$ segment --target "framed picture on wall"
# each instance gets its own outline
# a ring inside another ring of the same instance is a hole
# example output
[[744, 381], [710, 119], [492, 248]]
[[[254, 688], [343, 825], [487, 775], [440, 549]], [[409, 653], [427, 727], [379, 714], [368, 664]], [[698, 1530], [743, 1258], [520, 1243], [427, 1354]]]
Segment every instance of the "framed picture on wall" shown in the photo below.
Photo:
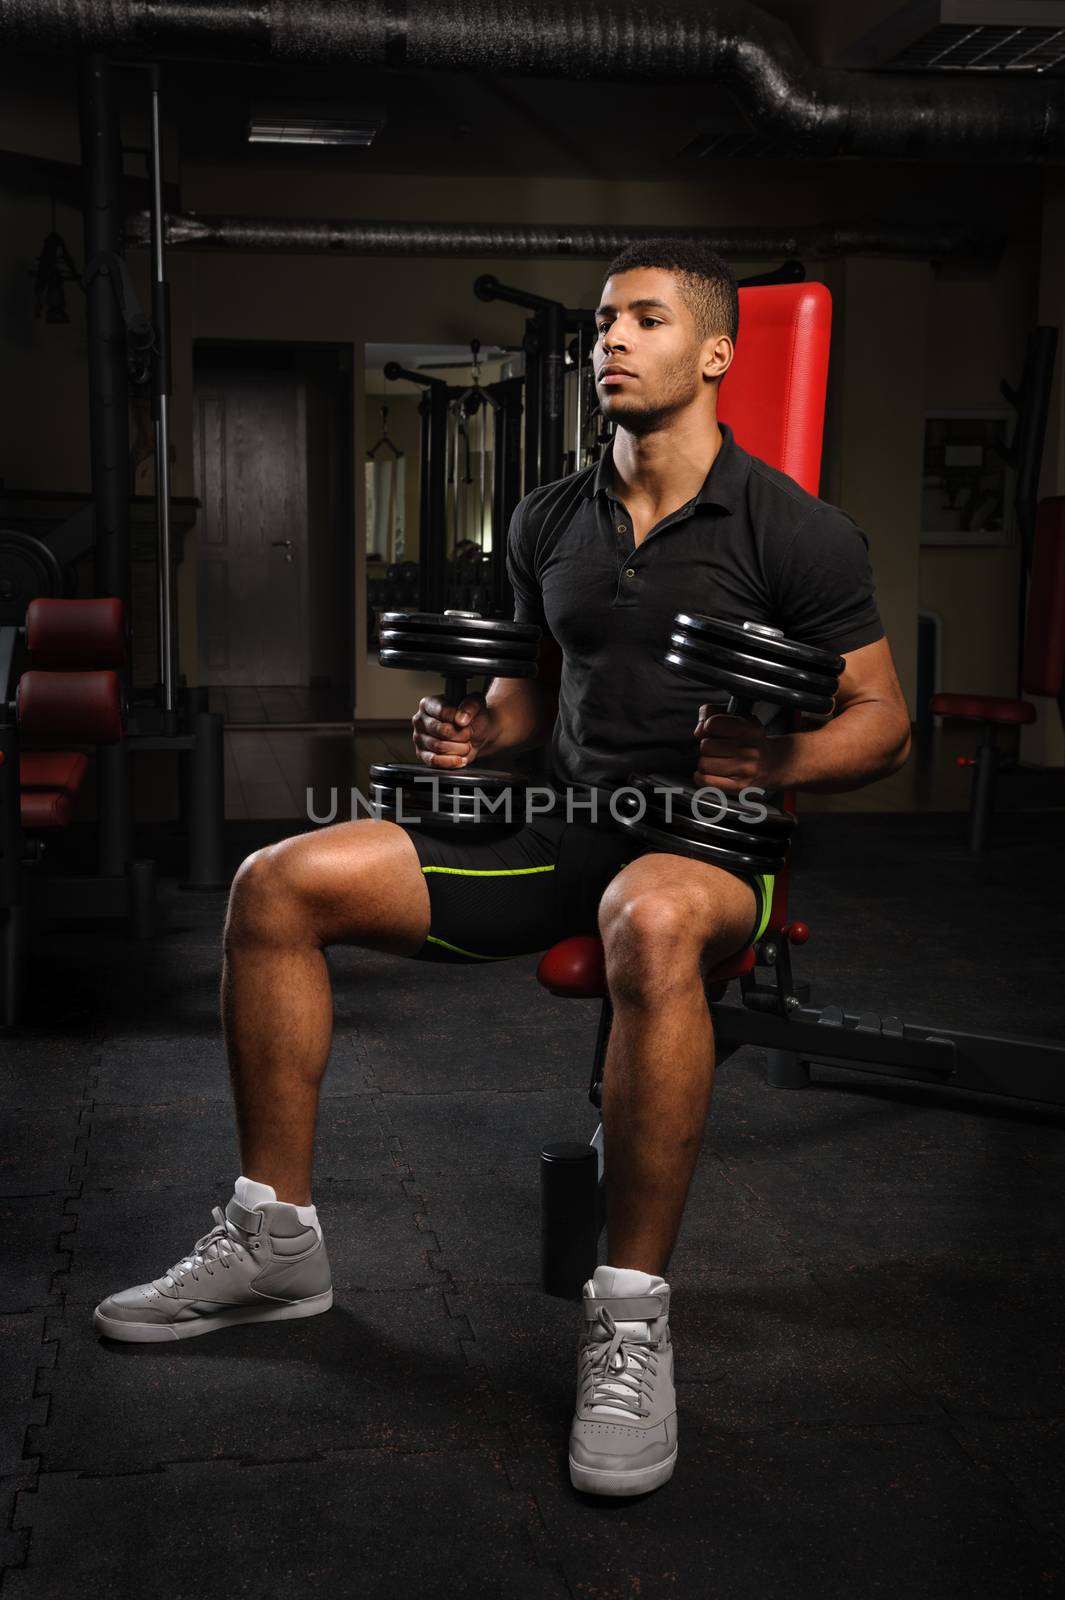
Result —
[[925, 545], [992, 546], [1009, 544], [1011, 537], [1011, 476], [1006, 457], [1013, 417], [1010, 411], [993, 409], [928, 412], [925, 422], [922, 486], [921, 543]]

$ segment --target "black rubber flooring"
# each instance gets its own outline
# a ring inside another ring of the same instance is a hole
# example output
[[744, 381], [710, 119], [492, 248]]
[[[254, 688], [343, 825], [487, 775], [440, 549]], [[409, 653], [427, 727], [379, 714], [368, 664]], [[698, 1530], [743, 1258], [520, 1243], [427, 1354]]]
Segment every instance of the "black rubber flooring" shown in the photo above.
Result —
[[[590, 1137], [596, 1118], [585, 1098], [597, 1003], [554, 1000], [535, 984], [535, 956], [486, 968], [431, 967], [355, 950], [332, 951], [337, 1027], [321, 1113], [316, 1193], [334, 1268], [335, 1310], [305, 1323], [237, 1329], [173, 1346], [107, 1346], [94, 1337], [90, 1310], [105, 1293], [156, 1275], [185, 1252], [229, 1193], [238, 1166], [217, 1008], [223, 894], [187, 896], [166, 880], [159, 938], [133, 946], [103, 924], [38, 929], [29, 1022], [1, 1042], [0, 1214], [6, 1239], [0, 1329], [2, 1600], [389, 1595], [558, 1597], [586, 1600], [1019, 1597], [1065, 1595], [1065, 1142], [1062, 1121], [1039, 1109], [818, 1069], [807, 1091], [769, 1090], [762, 1053], [748, 1047], [724, 1063], [672, 1270], [681, 1454], [673, 1482], [639, 1501], [597, 1502], [570, 1489], [565, 1449], [574, 1395], [577, 1307], [539, 1291], [537, 1150], [544, 1138]], [[959, 816], [814, 816], [800, 832], [792, 908], [813, 930], [796, 963], [819, 1001], [974, 1027], [1062, 1036], [1061, 839], [1057, 820], [1003, 819], [994, 853], [977, 863], [963, 849]], [[234, 863], [269, 832], [233, 830]]]

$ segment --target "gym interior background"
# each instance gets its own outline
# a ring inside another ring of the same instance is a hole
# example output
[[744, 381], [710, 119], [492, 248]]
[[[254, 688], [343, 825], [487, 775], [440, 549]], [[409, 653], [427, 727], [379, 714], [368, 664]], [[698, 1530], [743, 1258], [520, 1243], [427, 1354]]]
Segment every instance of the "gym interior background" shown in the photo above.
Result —
[[[151, 314], [149, 61], [160, 64], [161, 163], [170, 305], [174, 659], [180, 687], [224, 720], [223, 873], [190, 891], [178, 750], [147, 746], [132, 765], [132, 838], [157, 864], [150, 916], [39, 896], [18, 1020], [4, 1034], [6, 1217], [14, 1247], [3, 1307], [9, 1408], [0, 1524], [5, 1596], [133, 1593], [134, 1573], [177, 1561], [203, 1593], [372, 1592], [415, 1581], [428, 1593], [572, 1595], [751, 1594], [1047, 1595], [1065, 1591], [1060, 1111], [1065, 1095], [954, 1095], [941, 1083], [822, 1070], [804, 1095], [767, 1087], [764, 1052], [750, 1045], [724, 1064], [673, 1276], [691, 1462], [665, 1498], [597, 1515], [555, 1479], [573, 1310], [537, 1287], [536, 1153], [544, 1135], [584, 1136], [596, 1008], [544, 996], [531, 958], [470, 972], [336, 951], [337, 1033], [322, 1117], [319, 1207], [331, 1216], [341, 1328], [238, 1331], [209, 1349], [100, 1351], [90, 1306], [122, 1273], [156, 1271], [160, 1236], [184, 1249], [189, 1206], [236, 1171], [216, 996], [226, 881], [251, 848], [295, 831], [382, 760], [410, 760], [409, 718], [432, 675], [381, 669], [373, 636], [375, 582], [422, 553], [419, 390], [387, 361], [460, 385], [521, 374], [527, 311], [473, 294], [483, 274], [579, 312], [595, 307], [608, 251], [574, 253], [566, 231], [714, 232], [740, 280], [795, 262], [832, 292], [833, 326], [821, 491], [868, 533], [881, 613], [915, 726], [914, 756], [893, 777], [852, 793], [800, 796], [792, 908], [813, 930], [797, 961], [817, 998], [852, 1010], [1060, 1041], [1062, 698], [1033, 693], [982, 849], [969, 848], [976, 724], [931, 715], [933, 693], [1018, 698], [1028, 582], [1016, 500], [1020, 463], [978, 443], [979, 471], [999, 486], [967, 532], [952, 513], [972, 485], [973, 437], [1011, 441], [1032, 332], [1060, 328], [1065, 300], [1065, 4], [776, 3], [706, 8], [863, 94], [909, 82], [926, 115], [920, 133], [837, 154], [759, 118], [735, 77], [597, 68], [550, 75], [342, 59], [323, 7], [314, 65], [258, 58], [245, 39], [78, 23], [76, 6], [0, 6], [0, 343], [5, 399], [0, 437], [0, 528], [47, 539], [93, 501], [81, 117], [87, 52], [109, 63], [123, 148], [124, 254], [139, 305]], [[151, 396], [130, 396], [132, 696], [158, 704], [160, 636]], [[956, 132], [942, 108], [973, 85], [1052, 106], [1045, 148]], [[112, 795], [90, 768], [67, 820], [19, 870], [92, 877]], [[240, 220], [394, 225], [411, 246], [256, 244]], [[310, 112], [376, 128], [368, 146], [249, 141], [249, 126]], [[405, 474], [380, 477], [403, 501], [403, 550], [375, 548], [366, 495], [383, 436], [401, 451]], [[1065, 361], [1049, 373], [1036, 498], [1065, 496]], [[434, 229], [554, 230], [559, 245], [445, 254]], [[35, 313], [35, 277], [50, 233], [70, 252], [60, 317]], [[92, 539], [63, 570], [66, 594], [97, 594]], [[928, 443], [944, 435], [961, 489], [937, 478]], [[251, 541], [218, 540], [226, 515]]]

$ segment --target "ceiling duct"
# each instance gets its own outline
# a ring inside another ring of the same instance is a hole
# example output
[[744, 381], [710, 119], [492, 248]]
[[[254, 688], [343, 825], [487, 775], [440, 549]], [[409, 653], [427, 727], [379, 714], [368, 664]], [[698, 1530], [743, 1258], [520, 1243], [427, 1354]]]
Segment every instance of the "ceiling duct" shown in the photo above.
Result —
[[254, 4], [214, 0], [1, 0], [0, 44], [43, 49], [96, 50], [157, 58], [190, 57], [352, 68], [378, 67], [605, 81], [715, 81], [730, 90], [758, 134], [779, 141], [788, 157], [868, 157], [1009, 162], [1061, 160], [1065, 155], [1065, 83], [1046, 75], [1017, 82], [1018, 74], [866, 74], [816, 67], [805, 57], [786, 25], [744, 0], [541, 0], [533, 7], [520, 0], [331, 0], [301, 6], [289, 0], [259, 0]]
[[[186, 213], [167, 215], [167, 244], [171, 249], [380, 257], [565, 258], [607, 259], [634, 241], [680, 235], [704, 240], [730, 260], [825, 259], [849, 254], [912, 257], [935, 261], [958, 260], [990, 264], [1001, 251], [1002, 237], [983, 225], [973, 226], [876, 223], [864, 226], [825, 223], [795, 228], [781, 226], [694, 228], [681, 224], [654, 227], [616, 225], [441, 223], [228, 217]], [[150, 214], [137, 211], [126, 220], [125, 241], [131, 247], [147, 248], [150, 241]]]

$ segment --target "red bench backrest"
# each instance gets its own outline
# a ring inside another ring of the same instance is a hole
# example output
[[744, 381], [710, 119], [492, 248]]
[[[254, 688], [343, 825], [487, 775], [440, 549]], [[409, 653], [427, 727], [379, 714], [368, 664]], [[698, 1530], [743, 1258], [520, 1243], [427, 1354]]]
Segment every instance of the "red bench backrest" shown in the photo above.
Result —
[[[747, 288], [739, 290], [740, 322], [735, 360], [719, 389], [719, 417], [730, 425], [737, 440], [748, 451], [789, 475], [810, 493], [817, 494], [819, 488], [831, 329], [831, 296], [823, 284], [807, 283]], [[769, 931], [778, 933], [787, 920], [788, 868], [777, 877]], [[790, 791], [784, 795], [785, 808], [795, 811], [794, 794]]]

